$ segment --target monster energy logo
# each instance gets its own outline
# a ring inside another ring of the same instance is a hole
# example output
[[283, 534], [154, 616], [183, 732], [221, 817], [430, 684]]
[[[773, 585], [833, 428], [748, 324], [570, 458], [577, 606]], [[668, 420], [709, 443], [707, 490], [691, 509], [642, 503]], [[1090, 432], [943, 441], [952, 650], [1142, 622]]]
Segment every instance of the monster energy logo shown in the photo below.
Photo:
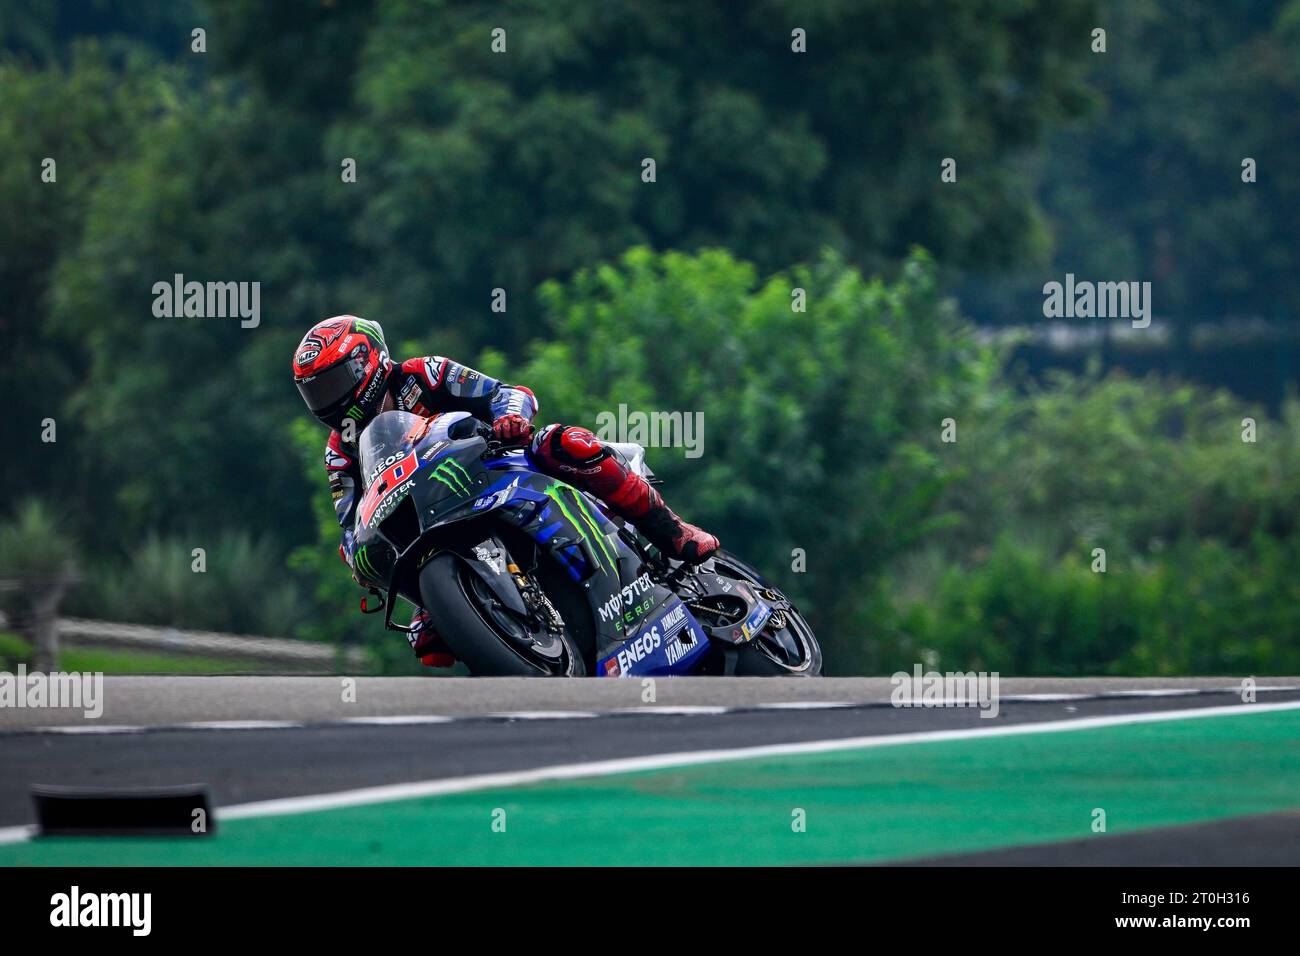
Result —
[[378, 341], [382, 347], [386, 348], [386, 344], [380, 331], [378, 326], [373, 323], [360, 319], [356, 319], [354, 323], [357, 330], [369, 335]]
[[449, 458], [440, 462], [432, 472], [432, 476], [441, 482], [457, 494], [465, 496], [470, 494], [469, 484], [471, 477], [456, 460]]
[[345, 417], [358, 421], [362, 420], [363, 414], [360, 408], [356, 406], [352, 406], [347, 413]]
[[357, 569], [364, 576], [376, 580], [380, 577], [370, 560], [367, 552], [368, 546], [364, 546], [356, 552], [354, 559]]
[[[612, 570], [614, 566], [615, 556], [595, 514], [586, 500], [571, 487], [557, 482], [551, 484], [544, 492], [552, 500], [584, 539], [592, 538], [601, 550], [592, 549], [599, 566], [601, 563], [601, 552], [608, 559]], [[579, 516], [575, 519], [574, 512]]]

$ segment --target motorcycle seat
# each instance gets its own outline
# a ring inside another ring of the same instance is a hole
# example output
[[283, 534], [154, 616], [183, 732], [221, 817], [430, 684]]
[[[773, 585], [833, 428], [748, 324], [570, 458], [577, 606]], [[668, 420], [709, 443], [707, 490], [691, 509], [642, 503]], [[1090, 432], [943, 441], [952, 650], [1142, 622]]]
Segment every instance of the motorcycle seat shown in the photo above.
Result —
[[604, 442], [607, 446], [624, 467], [648, 481], [654, 479], [654, 473], [645, 462], [645, 448], [639, 444], [630, 442]]

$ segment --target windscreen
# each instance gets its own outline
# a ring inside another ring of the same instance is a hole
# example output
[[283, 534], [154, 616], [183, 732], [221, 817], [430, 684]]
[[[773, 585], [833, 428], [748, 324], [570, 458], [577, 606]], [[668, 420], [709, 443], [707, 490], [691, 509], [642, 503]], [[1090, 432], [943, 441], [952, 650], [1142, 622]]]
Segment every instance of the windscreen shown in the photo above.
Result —
[[363, 490], [367, 488], [384, 469], [389, 459], [410, 444], [403, 436], [424, 422], [421, 417], [408, 412], [394, 410], [382, 413], [364, 430], [359, 444], [360, 454], [360, 466]]

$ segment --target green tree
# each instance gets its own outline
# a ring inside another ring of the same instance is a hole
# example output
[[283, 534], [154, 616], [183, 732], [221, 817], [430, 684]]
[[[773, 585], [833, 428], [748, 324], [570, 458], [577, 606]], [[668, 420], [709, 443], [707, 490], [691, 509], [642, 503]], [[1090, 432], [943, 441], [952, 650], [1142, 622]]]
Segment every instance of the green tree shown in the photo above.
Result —
[[[1080, 114], [1088, 101], [1080, 80], [1094, 8], [1091, 2], [1010, 5], [992, 0], [956, 4], [903, 0], [815, 6], [778, 0], [746, 5], [593, 0], [446, 3], [424, 0], [348, 4], [284, 3], [268, 13], [263, 4], [245, 0], [212, 8], [224, 43], [222, 62], [259, 86], [280, 110], [308, 114], [329, 126], [321, 148], [301, 155], [301, 162], [336, 169], [344, 156], [357, 159], [358, 181], [337, 192], [352, 220], [346, 234], [365, 270], [361, 286], [379, 297], [374, 311], [409, 335], [435, 325], [450, 349], [510, 342], [535, 320], [526, 296], [541, 281], [617, 255], [633, 243], [688, 250], [722, 244], [769, 272], [809, 258], [826, 244], [870, 270], [902, 258], [914, 242], [932, 249], [941, 260], [971, 265], [1006, 264], [1045, 249], [1031, 181], [1017, 161], [1057, 119]], [[500, 286], [515, 296], [505, 315], [488, 312], [490, 291]], [[940, 160], [958, 158], [961, 187], [939, 183]], [[793, 29], [807, 31], [807, 53], [792, 51]], [[657, 162], [656, 182], [641, 181], [645, 158]], [[505, 51], [492, 49], [495, 29], [505, 30]], [[269, 28], [281, 42], [263, 42]]]
[[75, 538], [69, 531], [66, 516], [61, 520], [39, 499], [27, 499], [19, 504], [13, 517], [0, 525], [0, 604], [14, 629], [28, 637], [35, 652], [34, 663], [38, 669], [49, 672], [58, 666], [58, 633], [55, 621], [63, 597], [77, 575]]
[[[1150, 280], [1158, 320], [1169, 323], [1176, 340], [1176, 364], [1190, 347], [1192, 322], [1256, 316], [1289, 324], [1293, 339], [1300, 310], [1300, 277], [1294, 267], [1295, 210], [1300, 204], [1300, 173], [1291, 158], [1300, 150], [1300, 131], [1289, 118], [1300, 113], [1300, 3], [1271, 0], [1225, 0], [1212, 4], [1188, 4], [1173, 0], [1119, 0], [1102, 4], [1094, 23], [1107, 30], [1107, 51], [1088, 57], [1088, 82], [1098, 92], [1099, 108], [1058, 128], [1031, 164], [1053, 236], [1054, 256], [1049, 268], [1036, 261], [1008, 276], [972, 275], [962, 301], [980, 320], [1022, 322], [1041, 319], [1042, 283], [1070, 272], [1092, 280]], [[1256, 181], [1243, 182], [1243, 161], [1254, 160]]]

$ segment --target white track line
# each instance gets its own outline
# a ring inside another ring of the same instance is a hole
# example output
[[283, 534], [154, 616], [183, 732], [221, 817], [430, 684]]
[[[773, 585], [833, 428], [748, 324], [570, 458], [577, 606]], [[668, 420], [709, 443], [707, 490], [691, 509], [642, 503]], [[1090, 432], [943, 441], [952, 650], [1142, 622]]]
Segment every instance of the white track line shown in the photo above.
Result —
[[723, 706], [713, 705], [681, 705], [677, 706], [667, 705], [646, 705], [636, 707], [618, 708], [608, 713], [615, 714], [669, 716], [710, 716], [728, 713], [740, 709]]
[[333, 793], [268, 800], [216, 809], [217, 818], [227, 820], [303, 813], [530, 784], [769, 757], [815, 754], [922, 743], [1047, 733], [1059, 733], [1136, 724], [1300, 710], [1300, 701], [1271, 704], [1252, 704], [1029, 723], [989, 729], [934, 731], [825, 740], [764, 746], [673, 753], [572, 764], [373, 787]]
[[16, 732], [46, 733], [74, 735], [75, 734], [118, 734], [141, 733], [148, 729], [144, 726], [82, 724], [80, 725], [58, 725], [20, 729]]
[[31, 839], [37, 835], [38, 826], [34, 824], [0, 828], [0, 845], [21, 842]]

